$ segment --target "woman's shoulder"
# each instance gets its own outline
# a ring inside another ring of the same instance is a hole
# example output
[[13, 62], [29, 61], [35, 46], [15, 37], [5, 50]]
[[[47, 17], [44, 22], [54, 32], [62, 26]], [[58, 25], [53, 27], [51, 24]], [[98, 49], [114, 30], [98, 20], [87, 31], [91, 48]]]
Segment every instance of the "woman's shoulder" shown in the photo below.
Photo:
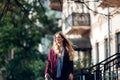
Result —
[[53, 48], [50, 48], [49, 56], [53, 57], [57, 55], [56, 54]]
[[52, 48], [51, 46], [50, 51], [54, 51], [53, 46]]
[[55, 52], [53, 48], [50, 48], [50, 54], [54, 54]]

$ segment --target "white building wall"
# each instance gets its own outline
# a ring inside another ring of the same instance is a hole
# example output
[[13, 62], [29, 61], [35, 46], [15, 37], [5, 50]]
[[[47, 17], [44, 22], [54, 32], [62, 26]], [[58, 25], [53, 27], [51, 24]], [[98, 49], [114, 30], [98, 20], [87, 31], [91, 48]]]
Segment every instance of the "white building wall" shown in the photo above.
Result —
[[101, 61], [105, 59], [105, 39], [108, 38], [108, 27], [110, 28], [110, 38], [111, 36], [110, 41], [110, 55], [112, 55], [116, 53], [116, 43], [115, 45], [116, 39], [115, 41], [116, 33], [119, 32], [120, 32], [120, 21], [119, 17], [120, 19], [120, 14], [115, 14], [117, 12], [120, 12], [119, 8], [109, 8], [111, 14], [114, 14], [114, 15], [110, 17], [111, 19], [110, 18], [110, 23], [109, 25], [111, 26], [108, 26], [108, 20], [108, 16], [106, 16], [108, 13], [108, 8], [106, 8], [102, 9], [101, 7], [97, 7], [97, 9], [95, 9], [93, 4], [90, 5], [91, 9], [96, 10], [98, 11], [96, 12], [98, 12], [95, 16], [92, 10], [91, 13], [91, 32], [90, 36], [92, 47], [92, 56], [93, 64], [96, 64], [97, 60], [96, 62], [97, 58], [96, 45], [96, 43], [99, 43], [99, 60]]
[[[87, 6], [84, 10], [85, 13], [90, 12], [91, 20], [91, 31], [90, 36], [92, 48], [91, 55], [92, 53], [92, 60], [93, 64], [96, 64], [97, 63], [96, 59], [97, 61], [96, 43], [99, 43], [99, 61], [101, 61], [105, 59], [105, 39], [108, 38], [108, 15], [107, 17], [108, 12], [108, 8], [97, 7], [99, 6], [101, 2], [93, 2], [96, 0], [88, 0], [90, 2], [87, 2], [87, 0], [85, 0], [84, 1], [89, 8], [88, 10]], [[110, 17], [110, 22], [109, 26], [110, 30], [110, 55], [112, 55], [116, 53], [116, 42], [115, 44], [116, 40], [115, 39], [117, 31], [118, 32], [120, 32], [120, 13], [119, 15], [120, 11], [120, 8], [110, 8], [109, 10], [111, 14], [115, 14], [114, 15]], [[62, 31], [65, 32], [65, 18], [69, 16], [72, 12], [76, 12], [81, 13], [82, 11], [82, 9], [80, 3], [75, 3], [74, 0], [63, 0], [63, 4], [62, 19]], [[68, 24], [67, 26], [69, 26]], [[98, 13], [95, 13], [96, 12]]]

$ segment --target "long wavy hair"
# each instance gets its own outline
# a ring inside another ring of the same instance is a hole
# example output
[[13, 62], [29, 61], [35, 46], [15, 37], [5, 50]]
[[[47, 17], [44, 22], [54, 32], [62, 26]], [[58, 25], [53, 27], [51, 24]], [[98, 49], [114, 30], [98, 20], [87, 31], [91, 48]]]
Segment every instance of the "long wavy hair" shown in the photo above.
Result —
[[72, 42], [68, 39], [65, 37], [65, 34], [64, 36], [62, 32], [58, 32], [54, 35], [53, 48], [58, 56], [61, 58], [62, 54], [60, 49], [55, 40], [55, 37], [57, 34], [61, 36], [63, 40], [62, 45], [63, 43], [63, 46], [67, 51], [69, 55], [69, 59], [72, 60], [73, 60], [74, 56], [74, 49], [72, 47]]

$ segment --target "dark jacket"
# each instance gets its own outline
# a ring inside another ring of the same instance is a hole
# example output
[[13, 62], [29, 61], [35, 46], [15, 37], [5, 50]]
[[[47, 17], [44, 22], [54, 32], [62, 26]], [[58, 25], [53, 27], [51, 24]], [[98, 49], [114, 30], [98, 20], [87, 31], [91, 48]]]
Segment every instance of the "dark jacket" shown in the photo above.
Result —
[[[56, 79], [57, 65], [57, 55], [53, 49], [50, 49], [50, 54], [49, 52], [48, 60], [46, 66], [45, 73], [48, 73], [53, 79], [54, 80], [58, 80]], [[68, 78], [70, 73], [73, 73], [73, 61], [70, 61], [69, 59], [69, 55], [66, 49], [65, 50], [64, 52], [63, 65], [61, 73], [61, 80], [70, 80]]]

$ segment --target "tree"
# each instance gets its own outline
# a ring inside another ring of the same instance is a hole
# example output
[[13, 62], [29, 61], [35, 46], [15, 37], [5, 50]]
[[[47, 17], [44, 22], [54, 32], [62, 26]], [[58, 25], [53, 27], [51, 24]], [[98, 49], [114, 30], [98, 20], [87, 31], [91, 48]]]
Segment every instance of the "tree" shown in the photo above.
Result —
[[45, 61], [46, 57], [46, 56], [39, 53], [38, 48], [38, 44], [40, 43], [41, 37], [42, 37], [46, 34], [53, 34], [57, 31], [60, 30], [57, 26], [56, 21], [55, 23], [56, 19], [53, 17], [52, 16], [51, 18], [45, 15], [46, 11], [47, 13], [47, 9], [42, 5], [44, 1], [40, 0], [33, 0], [33, 2], [30, 2], [30, 0], [1, 0], [0, 3], [0, 26], [0, 68], [5, 68], [5, 73], [7, 80], [42, 80], [44, 76]]

